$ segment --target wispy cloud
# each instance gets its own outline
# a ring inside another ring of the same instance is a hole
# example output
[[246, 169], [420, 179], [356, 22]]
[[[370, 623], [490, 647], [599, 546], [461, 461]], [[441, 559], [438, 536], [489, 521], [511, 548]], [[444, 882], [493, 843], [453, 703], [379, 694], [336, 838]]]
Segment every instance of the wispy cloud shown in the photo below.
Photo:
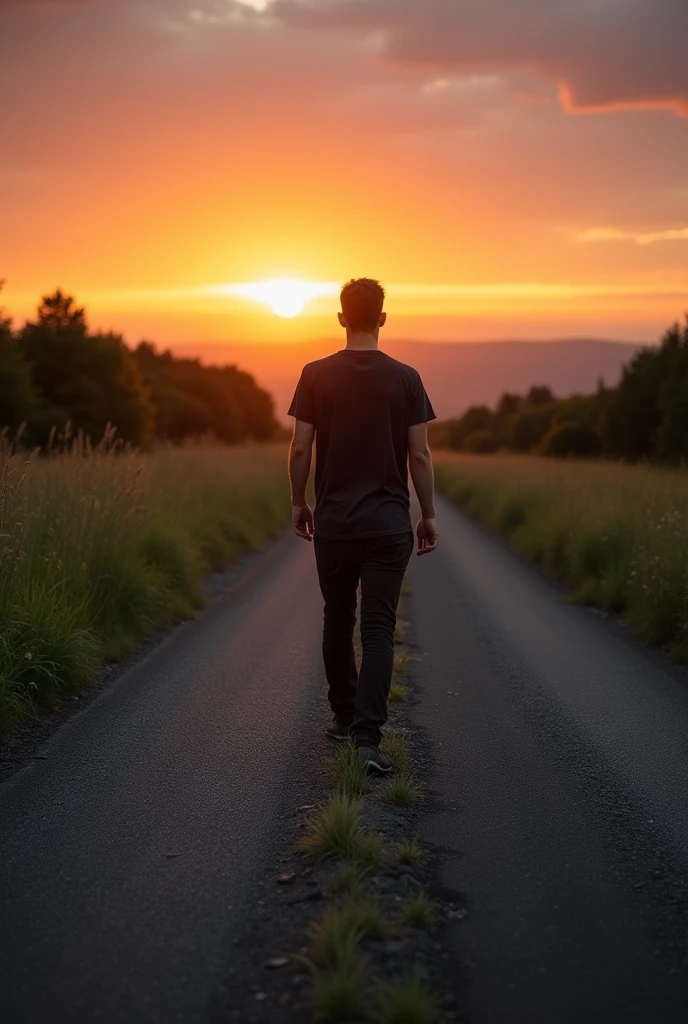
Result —
[[289, 24], [351, 33], [365, 40], [374, 36], [379, 42], [379, 54], [388, 62], [431, 71], [440, 81], [453, 75], [532, 72], [557, 86], [562, 104], [567, 113], [583, 114], [626, 109], [664, 109], [684, 117], [688, 116], [688, 81], [685, 58], [685, 40], [688, 34], [688, 5], [685, 0], [599, 0], [573, 3], [569, 0], [427, 0], [413, 4], [406, 0], [276, 0], [273, 10]]
[[646, 246], [665, 241], [688, 241], [688, 228], [671, 229], [651, 232], [638, 232], [628, 231], [611, 228], [592, 228], [581, 233], [577, 238], [578, 243], [588, 243], [616, 241], [630, 242], [640, 246]]

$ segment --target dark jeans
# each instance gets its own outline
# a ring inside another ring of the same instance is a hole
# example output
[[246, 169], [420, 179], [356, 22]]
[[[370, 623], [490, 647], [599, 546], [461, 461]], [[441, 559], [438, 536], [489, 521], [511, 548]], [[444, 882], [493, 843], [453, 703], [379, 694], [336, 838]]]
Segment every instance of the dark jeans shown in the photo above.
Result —
[[[331, 707], [339, 722], [352, 725], [357, 745], [379, 745], [382, 728], [387, 719], [387, 702], [393, 669], [396, 614], [403, 579], [414, 545], [413, 533], [409, 532], [366, 539], [337, 540], [320, 537], [315, 533], [314, 544], [320, 586], [325, 602], [324, 614], [323, 653]], [[361, 586], [361, 635], [363, 652], [360, 675], [357, 671], [353, 643], [359, 581]]]

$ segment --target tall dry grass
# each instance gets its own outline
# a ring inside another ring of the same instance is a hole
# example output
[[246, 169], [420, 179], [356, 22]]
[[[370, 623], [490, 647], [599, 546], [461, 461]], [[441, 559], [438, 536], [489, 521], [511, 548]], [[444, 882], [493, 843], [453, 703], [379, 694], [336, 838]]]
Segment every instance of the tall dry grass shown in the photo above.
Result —
[[573, 588], [577, 600], [623, 614], [635, 630], [651, 644], [670, 644], [674, 657], [688, 662], [688, 471], [600, 462], [556, 461], [526, 456], [464, 456], [441, 453], [435, 458], [438, 489], [481, 521], [507, 537], [519, 551]]
[[172, 621], [189, 617], [205, 602], [201, 582], [207, 571], [223, 568], [279, 531], [289, 515], [284, 450], [278, 447], [223, 448], [210, 446], [160, 450], [149, 455], [122, 451], [108, 437], [95, 449], [77, 438], [43, 455], [18, 453], [0, 437], [0, 738], [40, 707], [53, 706], [64, 693], [85, 687], [103, 661], [128, 655], [147, 633]]

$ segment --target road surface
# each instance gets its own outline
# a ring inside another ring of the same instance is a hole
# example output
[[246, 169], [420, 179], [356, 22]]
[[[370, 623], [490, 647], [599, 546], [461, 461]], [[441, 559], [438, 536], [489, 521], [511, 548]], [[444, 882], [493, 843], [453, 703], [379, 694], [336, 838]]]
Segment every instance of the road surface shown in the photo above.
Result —
[[[584, 1022], [685, 1024], [688, 701], [686, 678], [591, 612], [566, 605], [558, 592], [455, 510], [440, 504], [441, 550], [412, 564], [411, 615], [424, 661], [419, 665], [423, 697], [417, 712], [433, 750], [429, 782], [436, 794], [425, 837], [445, 850], [443, 883], [466, 894], [469, 914], [450, 934], [465, 979], [464, 1004], [472, 1024], [580, 1024]], [[217, 996], [251, 910], [252, 888], [281, 847], [283, 814], [309, 799], [314, 759], [312, 737], [324, 724], [319, 656], [320, 606], [310, 548], [286, 535], [257, 556], [198, 621], [184, 625], [53, 736], [46, 759], [33, 761], [0, 788], [1, 937], [0, 942], [0, 1018], [4, 1023], [141, 1024], [222, 1020]]]
[[308, 763], [313, 730], [323, 725], [315, 695], [321, 690], [319, 662], [320, 600], [314, 583], [313, 550], [287, 534], [248, 563], [248, 570], [194, 622], [185, 624], [54, 736], [46, 760], [36, 760], [0, 788], [1, 935], [0, 940], [0, 1019], [5, 1024], [140, 1024], [209, 1021], [216, 989], [221, 986], [251, 904], [251, 887], [279, 846], [284, 812], [292, 812], [309, 793]]
[[426, 728], [434, 758], [429, 781], [439, 804], [427, 822], [427, 838], [447, 853], [442, 870], [442, 884], [466, 894], [468, 917], [453, 929], [453, 945], [466, 977], [464, 1003], [470, 1024], [686, 1024], [688, 1009], [688, 672], [671, 666], [598, 614], [571, 605], [550, 584], [457, 510], [440, 501], [438, 554], [412, 564], [411, 614], [423, 659], [419, 667], [423, 693], [417, 720]]

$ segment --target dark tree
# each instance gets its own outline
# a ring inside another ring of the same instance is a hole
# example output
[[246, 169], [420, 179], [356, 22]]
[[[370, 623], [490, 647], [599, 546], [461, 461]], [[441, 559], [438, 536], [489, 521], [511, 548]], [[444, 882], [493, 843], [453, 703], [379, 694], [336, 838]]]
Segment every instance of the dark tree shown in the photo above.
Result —
[[535, 408], [549, 405], [556, 400], [550, 388], [546, 386], [532, 386], [528, 392], [525, 399], [525, 408]]
[[595, 456], [599, 454], [601, 447], [600, 439], [595, 430], [587, 424], [576, 422], [556, 422], [542, 441], [542, 454], [552, 457], [562, 458]]
[[[32, 384], [30, 367], [21, 350], [12, 329], [11, 322], [0, 307], [0, 429], [7, 427], [14, 431], [32, 418], [36, 410], [38, 400]], [[0, 290], [4, 283], [0, 280]]]
[[457, 450], [462, 448], [464, 440], [468, 435], [477, 431], [493, 431], [495, 427], [495, 414], [485, 405], [469, 407], [460, 418], [449, 421], [447, 425], [447, 441], [448, 447]]
[[243, 416], [245, 437], [261, 441], [271, 440], [275, 437], [277, 426], [274, 410], [274, 401], [270, 393], [258, 387], [252, 375], [233, 366], [227, 366], [220, 369], [223, 379], [231, 389], [241, 409]]
[[84, 311], [76, 306], [73, 299], [58, 290], [54, 295], [46, 296], [39, 307], [36, 322], [27, 322], [20, 336], [23, 351], [32, 365], [34, 383], [44, 406], [36, 426], [42, 442], [51, 426], [63, 427], [67, 421], [96, 441], [109, 424], [114, 425], [120, 438], [135, 445], [147, 445], [153, 437], [154, 410], [133, 356], [120, 335], [112, 333], [89, 334]]
[[661, 399], [662, 421], [656, 435], [655, 453], [658, 458], [664, 460], [688, 460], [688, 375], [681, 380], [674, 381], [664, 390]]
[[510, 393], [503, 393], [498, 401], [495, 416], [495, 430], [501, 446], [511, 446], [514, 423], [517, 417], [524, 406], [525, 400], [522, 396]]
[[476, 454], [488, 454], [493, 453], [499, 449], [499, 440], [497, 436], [493, 431], [487, 430], [475, 430], [464, 437], [462, 447], [464, 451]]
[[620, 384], [606, 404], [599, 423], [605, 453], [633, 460], [656, 457], [667, 458], [678, 458], [684, 449], [681, 435], [682, 412], [684, 383], [688, 377], [688, 323], [683, 328], [677, 323], [665, 333], [658, 348], [646, 348], [640, 351], [624, 369]]
[[158, 435], [175, 443], [189, 437], [213, 436], [226, 443], [234, 443], [247, 439], [267, 440], [275, 436], [277, 428], [272, 397], [257, 386], [252, 376], [232, 366], [224, 367], [204, 366], [198, 359], [176, 358], [170, 351], [158, 352], [150, 342], [141, 342], [135, 353], [142, 374], [151, 391], [158, 413]]
[[548, 432], [557, 413], [558, 406], [555, 402], [549, 404], [526, 408], [519, 414], [514, 422], [511, 437], [511, 442], [514, 449], [523, 452], [529, 452], [536, 448]]
[[688, 459], [688, 316], [682, 330], [678, 324], [664, 336], [663, 345], [667, 374], [660, 393], [659, 406], [662, 417], [655, 439], [655, 454], [659, 459]]
[[503, 393], [497, 404], [496, 413], [498, 419], [503, 420], [516, 415], [522, 408], [525, 400], [519, 395], [508, 393]]

